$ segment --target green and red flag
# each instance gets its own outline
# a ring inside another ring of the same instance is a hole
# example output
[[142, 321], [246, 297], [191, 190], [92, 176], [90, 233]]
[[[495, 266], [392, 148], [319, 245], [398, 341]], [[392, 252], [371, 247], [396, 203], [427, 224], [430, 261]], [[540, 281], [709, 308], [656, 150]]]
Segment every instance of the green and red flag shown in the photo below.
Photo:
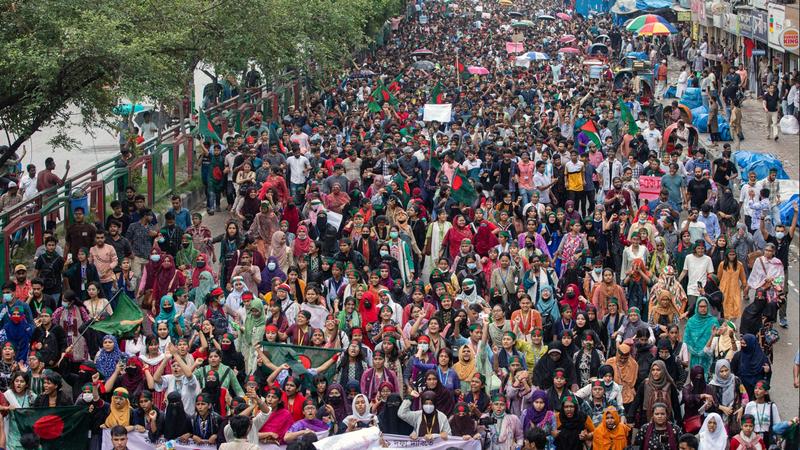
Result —
[[198, 118], [198, 132], [201, 137], [207, 141], [215, 141], [221, 143], [223, 143], [212, 123], [202, 109], [199, 109]]
[[372, 96], [378, 104], [382, 105], [387, 102], [393, 106], [397, 106], [398, 102], [396, 98], [386, 87], [382, 81], [379, 81], [375, 91], [373, 91]]
[[127, 337], [133, 334], [133, 330], [143, 321], [143, 314], [140, 307], [122, 290], [118, 294], [117, 305], [114, 309], [112, 315], [106, 320], [95, 322], [89, 327], [105, 335], [108, 334], [118, 337]]
[[387, 89], [392, 92], [398, 92], [401, 90], [402, 72], [395, 77], [395, 78], [390, 84]]
[[[266, 341], [262, 342], [262, 349], [272, 362], [277, 366], [284, 364], [288, 364], [294, 376], [301, 376], [307, 374], [309, 368], [317, 368], [327, 361], [335, 355], [341, 353], [343, 349], [333, 349], [318, 347], [273, 343]], [[328, 370], [320, 372], [330, 378], [333, 374], [334, 364]], [[312, 380], [304, 380], [309, 383]]]
[[445, 103], [445, 91], [444, 87], [440, 81], [432, 88], [429, 103], [437, 104], [441, 104]]
[[623, 101], [622, 97], [618, 97], [618, 105], [620, 109], [621, 114], [620, 119], [623, 123], [627, 124], [627, 134], [635, 135], [639, 132], [639, 128], [636, 124], [635, 118], [634, 117], [626, 103]]
[[33, 434], [39, 437], [41, 450], [50, 450], [79, 449], [86, 448], [87, 431], [90, 428], [88, 410], [85, 406], [65, 406], [67, 407], [44, 408], [20, 408], [10, 411], [9, 418], [9, 436], [18, 438], [26, 434]]
[[439, 171], [441, 168], [441, 162], [438, 157], [437, 150], [436, 152], [437, 146], [437, 142], [435, 136], [431, 136], [430, 144], [429, 149], [429, 153], [430, 167], [436, 171]]
[[598, 130], [596, 125], [593, 120], [587, 120], [579, 129], [590, 141], [594, 142], [598, 149], [602, 148], [602, 143], [600, 139]]
[[460, 203], [470, 206], [474, 203], [478, 196], [476, 191], [466, 175], [462, 173], [460, 169], [456, 169], [455, 174], [454, 172], [451, 188], [451, 198]]

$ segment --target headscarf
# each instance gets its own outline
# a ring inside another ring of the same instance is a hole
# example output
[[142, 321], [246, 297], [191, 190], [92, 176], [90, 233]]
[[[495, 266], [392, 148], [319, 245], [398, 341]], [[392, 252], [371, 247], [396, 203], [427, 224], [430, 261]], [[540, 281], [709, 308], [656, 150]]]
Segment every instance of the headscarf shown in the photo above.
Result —
[[[422, 380], [426, 380], [432, 374], [436, 379], [437, 386], [432, 390], [426, 388], [426, 391], [432, 392], [434, 395], [434, 402], [436, 409], [448, 416], [452, 413], [454, 406], [454, 399], [451, 391], [443, 386], [436, 373], [436, 371], [431, 369], [425, 372]], [[420, 400], [420, 406], [422, 403]]]
[[712, 331], [712, 328], [718, 325], [718, 320], [708, 311], [702, 315], [698, 312], [701, 302], [705, 303], [710, 310], [710, 302], [704, 297], [699, 297], [696, 302], [694, 315], [687, 321], [684, 333], [684, 340], [692, 357], [703, 360], [706, 355], [704, 349]]
[[[719, 414], [714, 412], [707, 415], [699, 432], [698, 436], [700, 443], [699, 450], [726, 450], [728, 443], [728, 438], [723, 421]], [[713, 433], [708, 430], [708, 423], [712, 420], [714, 420], [716, 424], [716, 428]]]
[[[351, 414], [344, 418], [343, 422], [346, 424], [352, 419], [362, 423], [371, 424], [372, 420], [376, 417], [371, 411], [371, 405], [366, 395], [362, 394], [357, 394], [353, 399], [351, 403]], [[356, 401], [359, 397], [363, 398], [366, 405], [366, 411], [362, 414], [358, 413], [356, 406]]]
[[283, 231], [276, 231], [271, 238], [271, 242], [269, 256], [276, 258], [279, 267], [283, 268], [288, 266], [289, 259], [289, 255], [286, 251], [286, 244], [281, 242], [285, 239], [286, 235]]
[[[573, 283], [574, 284], [568, 284], [564, 290], [564, 295], [562, 296], [561, 305], [568, 305], [571, 309], [573, 313], [573, 317], [578, 313], [580, 304], [579, 300], [580, 292], [578, 285]], [[573, 297], [568, 296], [567, 292], [571, 287], [573, 291]]]
[[[530, 401], [530, 407], [525, 412], [523, 416], [523, 428], [527, 429], [529, 425], [535, 426], [539, 426], [551, 412], [548, 405], [548, 395], [546, 391], [538, 389], [531, 394]], [[544, 401], [544, 407], [541, 411], [537, 411], [533, 405], [533, 402], [538, 399]]]
[[[183, 275], [178, 273], [173, 257], [168, 254], [163, 254], [161, 266], [155, 274], [155, 280], [152, 293], [153, 298], [160, 298], [164, 295], [171, 292], [180, 286]], [[171, 266], [167, 269], [163, 263], [169, 261], [171, 262]]]
[[[627, 447], [628, 440], [627, 436], [631, 428], [628, 424], [621, 423], [619, 414], [615, 406], [608, 406], [604, 411], [599, 425], [595, 428], [593, 438], [593, 447], [605, 450], [623, 450]], [[613, 430], [608, 428], [606, 424], [606, 418], [610, 415], [614, 418], [616, 425]]]
[[[623, 323], [624, 328], [623, 339], [624, 340], [635, 338], [636, 334], [639, 329], [649, 330], [649, 325], [641, 319], [641, 314], [638, 308], [634, 307], [630, 307], [625, 317]], [[630, 320], [629, 314], [634, 311], [637, 313], [638, 319], [635, 321]]]
[[[208, 263], [208, 257], [205, 253], [201, 253], [195, 257], [194, 261], [195, 265], [192, 270], [192, 282], [191, 287], [198, 287], [203, 273], [209, 273], [213, 281], [214, 276], [214, 272], [212, 267]], [[203, 265], [199, 267], [195, 264], [203, 261]]]
[[[325, 398], [325, 403], [331, 405], [334, 410], [335, 415], [337, 421], [343, 420], [349, 413], [345, 399], [346, 393], [344, 389], [341, 384], [335, 383], [331, 383], [327, 388]], [[339, 401], [336, 403], [331, 402], [330, 394], [332, 390], [337, 390], [340, 394]]]
[[[732, 372], [730, 372], [730, 363], [726, 358], [718, 359], [715, 365], [715, 371], [711, 381], [710, 380], [709, 385], [720, 388], [722, 392], [721, 399], [721, 404], [724, 406], [730, 406], [733, 404], [735, 397], [735, 378]], [[728, 377], [723, 379], [720, 375], [720, 372], [723, 367], [727, 367], [729, 370]]]
[[[560, 319], [560, 311], [558, 303], [554, 295], [552, 286], [548, 285], [543, 285], [540, 289], [539, 299], [536, 305], [537, 310], [544, 316], [549, 315], [552, 319], [554, 323]], [[545, 291], [549, 291], [551, 295], [549, 300], [545, 300], [541, 294]]]
[[671, 403], [670, 398], [670, 389], [676, 385], [667, 369], [666, 364], [661, 359], [656, 359], [651, 365], [651, 371], [654, 366], [660, 367], [662, 375], [661, 379], [655, 380], [649, 375], [644, 382], [644, 410], [648, 416], [648, 421], [652, 416], [653, 405], [657, 403], [663, 403], [667, 404]]
[[398, 393], [391, 393], [388, 397], [382, 410], [378, 415], [380, 431], [387, 434], [408, 435], [414, 431], [413, 427], [403, 420], [399, 418], [398, 413], [402, 401]]
[[[705, 372], [703, 367], [699, 365], [694, 365], [690, 370], [689, 380], [691, 384], [691, 392], [696, 395], [706, 393], [706, 388], [707, 386], [705, 378]], [[687, 387], [689, 386], [685, 386], [684, 389]]]
[[14, 313], [18, 314], [21, 318], [20, 322], [15, 324], [11, 320], [7, 318], [3, 329], [7, 342], [11, 342], [17, 350], [15, 356], [16, 361], [27, 362], [28, 352], [30, 345], [30, 340], [33, 333], [33, 326], [29, 324], [23, 310], [20, 306], [14, 306], [8, 313], [9, 317]]
[[742, 337], [745, 343], [745, 347], [740, 350], [740, 363], [739, 370], [737, 374], [744, 384], [748, 386], [753, 386], [759, 379], [763, 377], [763, 365], [770, 362], [758, 343], [757, 338], [751, 334], [746, 334]]
[[[470, 411], [469, 405], [466, 402], [460, 401], [455, 406], [454, 412], [449, 421], [452, 435], [455, 436], [466, 436], [464, 435], [472, 436], [477, 433], [477, 424]], [[464, 414], [463, 416], [459, 414]]]
[[308, 235], [308, 228], [304, 225], [300, 225], [297, 227], [298, 235], [300, 231], [304, 231], [306, 234], [306, 239], [300, 239], [299, 237], [295, 237], [292, 244], [292, 249], [293, 255], [296, 259], [302, 257], [308, 253], [312, 242], [312, 239]]
[[732, 191], [730, 187], [724, 187], [719, 195], [717, 202], [717, 206], [716, 210], [720, 212], [737, 217], [740, 207], [738, 202], [733, 195]]
[[[159, 309], [159, 313], [154, 320], [153, 327], [153, 332], [155, 333], [159, 323], [165, 322], [168, 328], [170, 337], [174, 339], [178, 337], [174, 319], [177, 313], [175, 306], [175, 302], [171, 294], [166, 294], [160, 300]], [[184, 321], [183, 314], [178, 316], [178, 323], [183, 329]], [[165, 309], [165, 303], [172, 302], [172, 305], [167, 312]]]
[[254, 297], [250, 303], [249, 309], [256, 309], [260, 311], [260, 313], [257, 317], [248, 310], [247, 312], [243, 330], [241, 331], [241, 335], [244, 345], [254, 345], [260, 342], [264, 336], [266, 321], [265, 306], [263, 301], [259, 297]]
[[462, 382], [469, 382], [477, 371], [477, 355], [473, 355], [469, 361], [463, 361], [462, 354], [465, 348], [471, 350], [466, 343], [459, 348], [458, 355], [458, 360], [452, 367]]
[[205, 271], [199, 274], [199, 281], [197, 287], [191, 292], [193, 293], [191, 297], [193, 303], [197, 306], [204, 304], [206, 298], [213, 288], [215, 287], [213, 277], [211, 273]]
[[[110, 403], [109, 413], [104, 423], [105, 427], [109, 429], [117, 425], [125, 427], [130, 426], [131, 407], [128, 390], [122, 387], [119, 387], [113, 390], [112, 400]], [[116, 401], [113, 400], [113, 397], [123, 398], [123, 406], [117, 406]]]
[[193, 238], [191, 234], [186, 233], [182, 236], [189, 241], [189, 245], [185, 248], [182, 246], [176, 253], [176, 260], [175, 262], [177, 266], [185, 266], [192, 267], [195, 263], [197, 256], [201, 253], [193, 246]]
[[192, 432], [192, 426], [186, 414], [180, 392], [174, 391], [167, 395], [168, 404], [165, 410], [165, 418], [164, 423], [170, 425], [164, 429], [164, 439], [169, 440], [176, 439], [185, 434]]
[[[259, 284], [258, 288], [260, 292], [268, 292], [272, 290], [272, 279], [277, 277], [284, 281], [288, 278], [281, 268], [278, 258], [274, 256], [269, 256], [265, 265], [261, 273], [261, 281]], [[276, 265], [274, 270], [270, 270], [268, 266], [271, 261]]]
[[131, 394], [136, 398], [144, 385], [144, 381], [143, 364], [139, 357], [133, 356], [128, 359], [128, 367], [134, 366], [137, 369], [131, 373], [126, 370], [125, 374], [119, 378], [120, 384]]
[[118, 345], [117, 339], [112, 335], [107, 334], [102, 338], [101, 343], [107, 340], [111, 340], [114, 345], [112, 351], [106, 351], [101, 348], [95, 362], [98, 371], [106, 380], [114, 373], [116, 366], [122, 355]]
[[[580, 408], [578, 401], [574, 395], [568, 393], [562, 401], [562, 405], [561, 412], [558, 413], [560, 422], [559, 433], [555, 440], [556, 449], [578, 449], [583, 447], [583, 444], [579, 437], [580, 432], [585, 429], [585, 425], [587, 416]], [[573, 416], [569, 419], [564, 412], [563, 405], [568, 402], [572, 403], [575, 407]]]

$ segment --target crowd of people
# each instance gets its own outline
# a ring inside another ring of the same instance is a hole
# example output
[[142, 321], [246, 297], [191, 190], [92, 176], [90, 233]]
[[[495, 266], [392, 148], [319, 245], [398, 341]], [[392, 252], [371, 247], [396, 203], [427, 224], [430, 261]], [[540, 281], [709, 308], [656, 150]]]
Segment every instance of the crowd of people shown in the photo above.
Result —
[[[128, 432], [145, 433], [151, 442], [174, 441], [252, 449], [261, 442], [305, 448], [318, 438], [369, 428], [421, 440], [448, 439], [480, 440], [484, 449], [698, 449], [766, 450], [778, 442], [797, 449], [798, 419], [781, 417], [778, 399], [770, 397], [770, 381], [792, 377], [795, 390], [800, 386], [800, 353], [793, 374], [773, 374], [773, 348], [785, 327], [789, 249], [798, 221], [798, 205], [789, 224], [779, 220], [779, 179], [738, 173], [728, 146], [714, 159], [699, 142], [663, 142], [633, 80], [614, 89], [614, 76], [590, 77], [582, 57], [558, 52], [560, 36], [574, 35], [576, 49], [607, 41], [610, 64], [623, 52], [640, 51], [660, 60], [659, 40], [638, 38], [606, 17], [555, 19], [560, 6], [551, 1], [517, 1], [513, 7], [456, 0], [449, 2], [417, 2], [414, 17], [391, 19], [392, 36], [344, 81], [311, 96], [284, 118], [267, 119], [256, 112], [240, 135], [231, 128], [219, 142], [203, 141], [200, 158], [209, 214], [231, 214], [219, 237], [174, 196], [168, 209], [156, 215], [131, 185], [108, 217], [96, 220], [79, 207], [61, 242], [50, 227], [30, 266], [19, 264], [3, 290], [0, 339], [0, 414], [17, 408], [86, 405], [91, 417], [90, 449], [100, 449], [104, 429], [120, 449]], [[298, 373], [269, 353], [278, 344], [332, 349], [332, 358]], [[144, 316], [130, 335], [106, 335], [89, 326], [113, 318], [122, 294], [136, 301]], [[424, 104], [434, 102], [434, 90], [453, 106], [449, 123], [422, 121]], [[521, 37], [526, 49], [551, 56], [521, 67], [505, 46]], [[644, 197], [637, 180], [644, 175], [661, 177], [657, 199]], [[4, 448], [23, 448], [29, 437], [9, 434], [5, 419]], [[471, 75], [468, 66], [487, 67], [489, 75]], [[634, 133], [622, 114], [639, 118]], [[418, 68], [422, 58], [435, 61], [433, 68]], [[519, 18], [532, 19], [525, 27], [510, 26]], [[590, 135], [585, 124], [595, 124], [599, 140]]]

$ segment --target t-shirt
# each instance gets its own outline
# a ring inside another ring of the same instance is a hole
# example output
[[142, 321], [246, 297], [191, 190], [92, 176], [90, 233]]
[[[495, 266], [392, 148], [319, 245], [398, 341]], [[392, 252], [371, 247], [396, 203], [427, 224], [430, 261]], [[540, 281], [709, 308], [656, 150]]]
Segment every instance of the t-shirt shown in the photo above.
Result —
[[764, 94], [763, 98], [766, 104], [767, 110], [770, 112], [777, 112], [779, 101], [780, 103], [780, 98], [777, 92], [775, 94], [771, 94], [767, 93]]
[[713, 263], [710, 257], [706, 255], [698, 257], [693, 253], [686, 256], [684, 263], [684, 267], [687, 271], [688, 283], [687, 294], [690, 295], [696, 296], [700, 295], [698, 288], [698, 282], [701, 286], [705, 286], [707, 279], [707, 275], [714, 272]]
[[692, 178], [687, 185], [687, 191], [689, 195], [691, 204], [692, 207], [699, 208], [707, 201], [708, 193], [712, 188], [710, 182], [706, 179], [697, 180], [696, 178]]
[[719, 158], [714, 161], [714, 164], [716, 169], [713, 175], [713, 179], [716, 183], [721, 185], [728, 186], [730, 181], [725, 176], [731, 176], [737, 173], [737, 170], [734, 164], [730, 160], [726, 162], [721, 158]]
[[759, 404], [754, 401], [749, 401], [745, 407], [744, 414], [751, 414], [755, 419], [755, 426], [754, 431], [758, 433], [769, 431], [770, 418], [771, 416], [773, 425], [781, 421], [778, 408], [773, 402]]
[[686, 183], [685, 178], [676, 173], [675, 175], [668, 174], [661, 177], [661, 187], [667, 190], [669, 194], [668, 200], [673, 203], [679, 205], [681, 204], [681, 188], [686, 187]]
[[143, 122], [140, 127], [141, 132], [143, 137], [145, 141], [149, 140], [155, 137], [158, 132], [158, 128], [156, 124], [152, 122], [143, 123]]
[[649, 128], [642, 132], [642, 134], [646, 141], [648, 145], [649, 150], [653, 151], [658, 152], [660, 148], [659, 143], [661, 136], [661, 132], [656, 129], [649, 129]]
[[581, 160], [573, 163], [570, 159], [565, 165], [566, 169], [566, 188], [570, 191], [583, 191], [584, 187], [583, 162]]
[[293, 155], [287, 158], [286, 160], [290, 175], [290, 182], [293, 184], [304, 184], [306, 181], [305, 169], [310, 168], [309, 160], [304, 156], [300, 155], [298, 158]]
[[550, 189], [542, 189], [543, 186], [549, 185], [552, 181], [551, 177], [544, 173], [539, 173], [538, 171], [533, 175], [534, 184], [539, 192], [540, 196], [540, 203], [545, 204], [550, 204], [550, 198], [549, 193]]

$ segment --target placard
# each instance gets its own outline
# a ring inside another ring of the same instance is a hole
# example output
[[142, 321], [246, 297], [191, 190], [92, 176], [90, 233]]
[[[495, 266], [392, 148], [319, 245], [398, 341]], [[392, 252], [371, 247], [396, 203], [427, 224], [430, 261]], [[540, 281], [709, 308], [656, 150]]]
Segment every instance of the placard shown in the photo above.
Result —
[[639, 199], [652, 200], [658, 198], [661, 188], [661, 177], [651, 176], [641, 176], [638, 178], [639, 184]]
[[448, 123], [451, 121], [452, 111], [452, 104], [446, 103], [448, 104], [425, 104], [424, 108], [423, 119], [424, 122], [435, 121], [441, 123]]

